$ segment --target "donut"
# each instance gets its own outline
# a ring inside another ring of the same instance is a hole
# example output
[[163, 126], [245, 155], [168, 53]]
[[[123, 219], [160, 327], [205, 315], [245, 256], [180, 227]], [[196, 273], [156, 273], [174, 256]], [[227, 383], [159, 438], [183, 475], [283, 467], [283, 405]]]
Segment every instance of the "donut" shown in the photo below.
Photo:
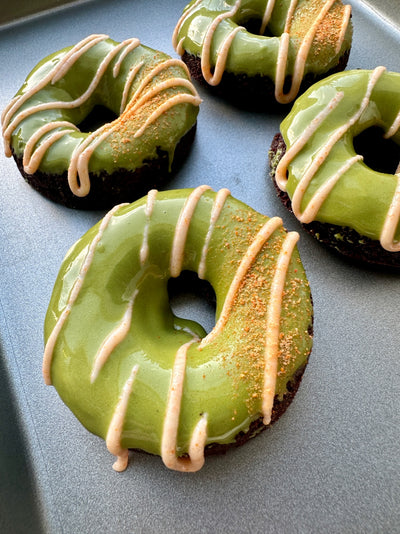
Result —
[[109, 39], [107, 35], [89, 35], [74, 46], [66, 48], [47, 57], [36, 66], [1, 115], [6, 156], [13, 156], [25, 180], [44, 196], [72, 208], [91, 209], [108, 209], [118, 203], [136, 200], [167, 179], [174, 167], [182, 161], [193, 139], [200, 100], [184, 63], [165, 54], [142, 45], [138, 38], [131, 38], [119, 43]]
[[[294, 396], [308, 360], [312, 344], [312, 306], [309, 286], [297, 249], [298, 233], [284, 231], [280, 217], [268, 218], [231, 196], [227, 188], [214, 193], [208, 185], [195, 188], [160, 192], [152, 189], [147, 196], [131, 204], [117, 205], [70, 249], [61, 266], [46, 315], [43, 374], [46, 384], [53, 384], [64, 402], [87, 429], [105, 440], [108, 450], [117, 457], [114, 469], [121, 472], [128, 464], [128, 449], [138, 449], [160, 456], [167, 468], [186, 472], [197, 471], [204, 465], [205, 451], [214, 452], [244, 441], [278, 419]], [[187, 271], [212, 285], [216, 295], [216, 324], [208, 334], [196, 321], [176, 317], [171, 311], [167, 291], [168, 279], [177, 279]]]
[[206, 84], [210, 89], [246, 107], [269, 106], [273, 103], [288, 104], [294, 100], [298, 93], [326, 74], [345, 69], [350, 51], [352, 38], [351, 7], [338, 0], [250, 0], [195, 0], [187, 5], [175, 28], [172, 39], [174, 48], [188, 66], [194, 79]]
[[[400, 169], [398, 165], [400, 158], [400, 73], [389, 72], [383, 67], [378, 67], [373, 70], [356, 70], [339, 73], [317, 83], [296, 101], [292, 110], [281, 123], [280, 132], [274, 139], [270, 151], [271, 174], [283, 202], [313, 236], [346, 256], [359, 262], [396, 268], [400, 266]], [[359, 139], [373, 131], [378, 129], [381, 145], [391, 142], [396, 151], [383, 162], [383, 151], [377, 152], [378, 141], [373, 141], [372, 146], [359, 146]], [[369, 165], [370, 153], [380, 165], [377, 170]], [[356, 152], [355, 145], [361, 153]]]

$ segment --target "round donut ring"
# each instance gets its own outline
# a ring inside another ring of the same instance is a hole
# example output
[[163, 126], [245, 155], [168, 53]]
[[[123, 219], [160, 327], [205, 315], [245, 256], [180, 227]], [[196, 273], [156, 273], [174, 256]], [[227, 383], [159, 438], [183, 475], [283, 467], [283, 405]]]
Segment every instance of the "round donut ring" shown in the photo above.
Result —
[[[294, 395], [308, 359], [312, 343], [312, 307], [309, 287], [297, 250], [298, 233], [286, 233], [279, 218], [267, 218], [230, 196], [225, 188], [215, 194], [207, 185], [194, 189], [160, 192], [153, 190], [144, 198], [132, 204], [115, 207], [70, 250], [63, 263], [54, 288], [45, 323], [46, 346], [43, 363], [46, 384], [54, 384], [63, 400], [88, 430], [104, 438], [111, 453], [117, 456], [116, 470], [124, 470], [128, 461], [128, 449], [140, 449], [160, 456], [168, 468], [183, 471], [197, 471], [204, 464], [204, 449], [218, 444], [223, 447], [250, 437], [280, 416]], [[216, 324], [208, 335], [198, 323], [174, 316], [169, 305], [167, 283], [170, 278], [178, 277], [182, 271], [191, 271], [210, 282], [216, 293]]]
[[[340, 0], [242, 0], [193, 0], [185, 9], [173, 33], [174, 48], [190, 68], [192, 76], [214, 87], [221, 85], [221, 92], [226, 95], [238, 92], [238, 100], [248, 93], [249, 105], [256, 94], [267, 102], [273, 92], [277, 102], [284, 104], [292, 102], [300, 91], [320, 77], [345, 68], [352, 41], [351, 6], [344, 6]], [[255, 26], [253, 34], [245, 28], [250, 24]], [[266, 29], [272, 36], [265, 35]]]
[[[118, 43], [103, 35], [91, 35], [74, 46], [66, 48], [44, 59], [30, 74], [18, 93], [3, 112], [2, 121], [6, 156], [14, 156], [23, 175], [30, 184], [46, 196], [69, 206], [97, 209], [111, 206], [118, 202], [139, 198], [169, 173], [177, 146], [183, 138], [193, 136], [200, 99], [191, 82], [186, 65], [181, 61], [141, 45], [138, 39], [132, 38]], [[79, 126], [96, 107], [102, 106], [118, 117], [91, 132], [80, 131]]]
[[[291, 112], [281, 124], [285, 153], [281, 150], [272, 157], [273, 174], [278, 187], [290, 197], [293, 213], [315, 236], [324, 235], [324, 227], [331, 226], [330, 242], [324, 241], [345, 254], [364, 261], [400, 266], [400, 167], [392, 174], [375, 171], [365, 164], [362, 156], [356, 153], [354, 147], [354, 138], [362, 132], [375, 126], [382, 128], [382, 135], [400, 145], [400, 74], [386, 71], [385, 67], [378, 67], [374, 70], [357, 70], [336, 74], [316, 84], [297, 100]], [[348, 229], [354, 232], [349, 235]]]

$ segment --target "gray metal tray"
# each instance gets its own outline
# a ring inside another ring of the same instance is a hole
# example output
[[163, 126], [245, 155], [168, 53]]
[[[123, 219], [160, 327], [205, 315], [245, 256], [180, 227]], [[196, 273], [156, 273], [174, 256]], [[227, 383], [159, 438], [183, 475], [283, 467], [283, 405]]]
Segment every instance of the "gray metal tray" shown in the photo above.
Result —
[[[41, 374], [43, 320], [54, 281], [66, 250], [104, 214], [73, 211], [47, 201], [25, 184], [12, 161], [0, 155], [0, 532], [101, 533], [223, 533], [396, 533], [400, 527], [399, 477], [400, 409], [399, 312], [400, 275], [359, 268], [330, 253], [302, 231], [295, 220], [282, 208], [267, 177], [267, 151], [283, 116], [242, 112], [200, 90], [203, 98], [195, 143], [187, 161], [168, 188], [193, 187], [207, 182], [216, 189], [227, 185], [234, 195], [265, 214], [282, 216], [287, 228], [301, 231], [300, 251], [312, 286], [315, 308], [315, 343], [312, 357], [299, 392], [289, 410], [274, 427], [242, 447], [220, 457], [209, 457], [200, 473], [189, 475], [167, 471], [159, 458], [136, 453], [125, 473], [113, 472], [112, 459], [103, 441], [87, 432], [62, 403], [54, 389], [44, 386]], [[145, 44], [176, 55], [171, 44], [171, 33], [186, 1], [120, 0], [97, 0], [2, 27], [0, 34], [0, 109], [7, 104], [34, 65], [47, 54], [74, 43], [90, 33], [106, 33], [118, 41], [136, 35]], [[397, 2], [352, 0], [355, 35], [348, 68], [372, 68], [380, 64], [400, 72], [400, 19]]]

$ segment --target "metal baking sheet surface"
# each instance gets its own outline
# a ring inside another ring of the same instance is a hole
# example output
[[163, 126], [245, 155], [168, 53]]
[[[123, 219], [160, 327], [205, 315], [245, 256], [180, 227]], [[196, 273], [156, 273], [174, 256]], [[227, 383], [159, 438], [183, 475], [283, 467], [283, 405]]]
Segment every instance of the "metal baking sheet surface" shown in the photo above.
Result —
[[[278, 131], [282, 114], [245, 113], [199, 89], [203, 98], [196, 139], [188, 159], [168, 188], [193, 187], [207, 182], [215, 189], [227, 186], [236, 196], [264, 214], [281, 216], [287, 228], [301, 231], [300, 250], [311, 284], [315, 307], [315, 342], [311, 360], [295, 401], [276, 425], [244, 446], [220, 457], [209, 457], [200, 473], [189, 475], [168, 471], [158, 457], [135, 453], [126, 472], [118, 474], [112, 470], [113, 460], [102, 440], [88, 433], [65, 407], [53, 388], [44, 386], [41, 373], [43, 319], [62, 258], [70, 246], [104, 214], [69, 210], [44, 199], [23, 181], [13, 161], [0, 155], [0, 532], [99, 533], [341, 533], [398, 533], [400, 524], [399, 481], [400, 406], [399, 311], [400, 275], [358, 267], [332, 254], [307, 235], [279, 203], [267, 175], [267, 153], [273, 135]], [[143, 43], [176, 56], [171, 44], [171, 34], [186, 1], [120, 0], [98, 0], [34, 19], [0, 30], [0, 108], [4, 108], [35, 64], [49, 53], [75, 43], [90, 33], [106, 33], [116, 40], [137, 36]], [[400, 20], [396, 3], [353, 0], [354, 41], [348, 68], [373, 68], [379, 65], [400, 71]]]

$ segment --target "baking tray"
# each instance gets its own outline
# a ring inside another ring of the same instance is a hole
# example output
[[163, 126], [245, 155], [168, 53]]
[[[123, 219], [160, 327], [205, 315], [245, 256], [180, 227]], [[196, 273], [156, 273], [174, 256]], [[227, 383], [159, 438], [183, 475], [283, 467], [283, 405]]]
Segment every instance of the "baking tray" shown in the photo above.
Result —
[[[199, 89], [203, 98], [195, 143], [182, 169], [169, 183], [168, 188], [193, 187], [207, 182], [215, 189], [228, 186], [234, 195], [264, 214], [281, 216], [288, 229], [301, 231], [300, 250], [311, 284], [315, 307], [315, 342], [311, 359], [298, 394], [285, 415], [273, 427], [244, 446], [219, 457], [208, 457], [202, 471], [190, 475], [167, 471], [159, 458], [136, 452], [124, 474], [112, 471], [113, 460], [102, 440], [88, 433], [63, 404], [53, 388], [44, 386], [41, 374], [43, 320], [55, 278], [66, 250], [104, 214], [69, 210], [44, 199], [24, 183], [13, 162], [0, 155], [0, 532], [99, 533], [248, 533], [399, 533], [400, 523], [399, 483], [400, 403], [398, 296], [400, 292], [400, 275], [356, 266], [326, 250], [303, 232], [295, 220], [282, 207], [267, 176], [267, 151], [282, 118], [281, 112], [266, 114], [241, 111]], [[65, 46], [72, 45], [90, 33], [106, 33], [118, 41], [136, 35], [143, 43], [176, 56], [171, 44], [171, 33], [186, 1], [123, 0], [111, 1], [92, 1], [5, 27], [0, 31], [0, 108], [7, 104], [34, 65], [46, 55]], [[381, 65], [400, 71], [400, 17], [395, 3], [353, 0], [354, 41], [348, 68], [371, 68]]]

